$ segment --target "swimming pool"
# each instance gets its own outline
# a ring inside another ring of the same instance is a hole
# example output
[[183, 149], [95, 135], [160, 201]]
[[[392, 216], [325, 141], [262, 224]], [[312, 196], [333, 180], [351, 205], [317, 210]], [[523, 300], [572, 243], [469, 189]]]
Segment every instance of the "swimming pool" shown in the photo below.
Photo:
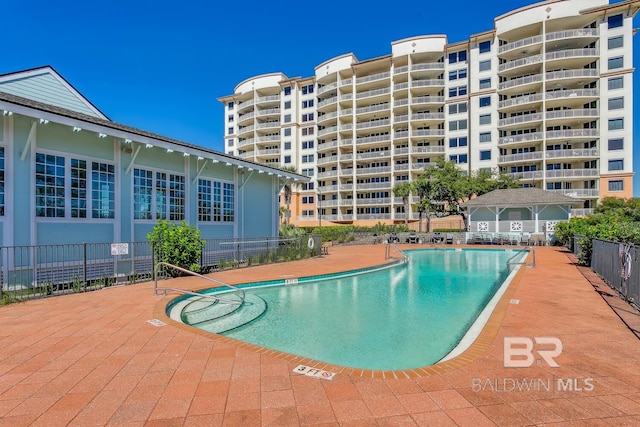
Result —
[[[257, 320], [222, 333], [232, 338], [277, 350], [337, 365], [378, 370], [400, 370], [425, 366], [438, 362], [456, 347], [510, 273], [506, 261], [514, 255], [514, 251], [466, 249], [462, 250], [426, 249], [407, 251], [408, 260], [407, 264], [341, 277], [335, 275], [302, 283], [284, 285], [272, 282], [262, 286], [258, 284], [244, 287], [248, 297], [267, 303]], [[257, 310], [260, 305], [249, 302], [249, 309]]]

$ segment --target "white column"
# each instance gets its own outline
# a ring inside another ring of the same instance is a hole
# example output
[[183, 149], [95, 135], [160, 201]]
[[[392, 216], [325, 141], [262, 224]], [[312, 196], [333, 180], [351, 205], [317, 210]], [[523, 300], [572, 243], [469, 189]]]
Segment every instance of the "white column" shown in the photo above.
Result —
[[496, 207], [495, 210], [495, 232], [498, 233], [499, 233], [499, 219], [500, 211], [499, 207]]

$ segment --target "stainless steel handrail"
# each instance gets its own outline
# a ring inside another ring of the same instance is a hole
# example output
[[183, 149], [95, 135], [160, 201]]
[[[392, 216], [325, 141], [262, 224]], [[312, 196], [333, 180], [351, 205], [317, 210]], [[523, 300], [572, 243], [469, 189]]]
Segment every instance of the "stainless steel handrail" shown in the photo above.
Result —
[[[167, 291], [172, 291], [200, 297], [204, 298], [217, 300], [226, 303], [240, 305], [244, 303], [245, 297], [245, 291], [242, 289], [237, 287], [200, 274], [165, 262], [159, 262], [155, 265], [154, 272], [154, 295], [158, 295], [158, 291], [163, 291], [163, 295], [167, 295]], [[158, 288], [158, 267], [163, 265], [190, 275], [202, 278], [206, 280], [232, 289], [238, 291], [241, 295], [240, 301], [232, 300], [212, 295], [206, 295], [177, 288], [167, 287]]]
[[408, 258], [404, 252], [395, 245], [397, 244], [392, 243], [388, 243], [386, 246], [385, 258], [388, 259], [390, 258], [390, 247], [394, 248], [400, 255], [404, 263], [408, 262]]
[[[514, 265], [523, 265], [534, 268], [536, 264], [535, 255], [535, 251], [533, 247], [531, 246], [527, 246], [519, 251], [507, 260], [507, 266]], [[522, 251], [526, 251], [529, 250], [532, 254], [533, 258], [532, 263], [522, 262], [512, 262], [513, 259], [520, 255]]]

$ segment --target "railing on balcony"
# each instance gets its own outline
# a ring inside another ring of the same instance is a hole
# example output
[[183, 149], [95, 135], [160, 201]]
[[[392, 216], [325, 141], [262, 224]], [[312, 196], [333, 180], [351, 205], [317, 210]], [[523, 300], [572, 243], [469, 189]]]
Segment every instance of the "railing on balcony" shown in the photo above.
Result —
[[594, 88], [592, 89], [576, 89], [553, 91], [549, 91], [545, 93], [546, 100], [560, 99], [562, 98], [585, 97], [599, 97], [599, 89]]
[[332, 84], [325, 85], [318, 88], [317, 93], [319, 95], [321, 94], [337, 88], [339, 84], [335, 83], [330, 83]]
[[336, 103], [339, 97], [335, 96], [334, 97], [328, 98], [321, 101], [317, 103], [318, 108], [331, 104]]
[[557, 158], [586, 157], [599, 157], [599, 150], [595, 148], [583, 149], [576, 148], [578, 149], [551, 150], [546, 150], [546, 158]]
[[256, 138], [256, 141], [259, 142], [263, 142], [280, 141], [281, 137], [278, 135], [273, 135], [271, 136], [264, 136]]
[[376, 89], [358, 93], [356, 95], [356, 99], [360, 99], [368, 97], [372, 97], [376, 96], [385, 95], [390, 93], [390, 89], [388, 87], [384, 88]]
[[356, 204], [359, 205], [383, 205], [390, 204], [391, 200], [391, 199], [387, 197], [388, 198], [362, 198], [356, 199]]
[[546, 139], [570, 138], [574, 138], [589, 137], [597, 138], [599, 135], [599, 129], [567, 129], [569, 130], [549, 131], [546, 132]]
[[257, 150], [256, 153], [258, 155], [279, 155], [281, 154], [281, 150], [279, 149], [265, 149], [261, 150]]
[[338, 126], [331, 126], [320, 130], [318, 130], [317, 135], [320, 137], [328, 134], [337, 132], [338, 128]]
[[551, 111], [546, 111], [546, 120], [553, 119], [567, 118], [578, 117], [599, 117], [599, 113], [598, 109], [592, 108], [587, 109], [570, 109]]
[[542, 74], [538, 74], [529, 76], [520, 77], [503, 82], [499, 83], [499, 90], [503, 90], [514, 87], [530, 84], [542, 82]]
[[373, 151], [375, 152], [357, 153], [356, 155], [356, 159], [366, 159], [375, 158], [386, 157], [390, 156], [390, 151]]
[[503, 63], [499, 65], [498, 70], [499, 73], [523, 66], [538, 64], [542, 63], [543, 58], [541, 54], [531, 56], [522, 58], [521, 58]]
[[412, 146], [410, 150], [411, 154], [422, 153], [444, 153], [445, 151], [445, 147], [443, 146]]
[[379, 120], [374, 120], [365, 122], [357, 123], [356, 125], [356, 129], [364, 129], [374, 127], [389, 126], [391, 122], [390, 121], [389, 119], [383, 119]]
[[599, 37], [599, 32], [597, 28], [579, 28], [581, 29], [576, 29], [559, 31], [546, 34], [546, 40], [549, 41], [560, 39], [563, 39], [579, 37]]
[[412, 131], [412, 137], [429, 136], [444, 136], [445, 131], [443, 130], [445, 129], [417, 129]]
[[599, 189], [555, 189], [551, 190], [546, 190], [556, 193], [565, 195], [569, 197], [586, 198], [594, 198], [599, 197], [600, 194]]
[[599, 71], [596, 69], [576, 69], [572, 70], [563, 70], [559, 71], [547, 72], [545, 76], [546, 80], [568, 79], [573, 78], [587, 78], [591, 77], [595, 78], [599, 77]]
[[512, 135], [499, 138], [498, 143], [499, 145], [506, 144], [526, 142], [532, 141], [543, 140], [543, 132], [534, 132], [532, 133], [528, 133], [516, 135]]
[[413, 64], [411, 67], [411, 71], [432, 70], [444, 70], [444, 62], [434, 62], [430, 63], [421, 63]]
[[390, 109], [390, 103], [386, 102], [384, 103], [365, 107], [357, 108], [356, 110], [356, 114], [362, 114], [370, 112], [373, 112]]
[[375, 183], [358, 183], [357, 185], [357, 189], [359, 190], [376, 189], [384, 189], [391, 188], [392, 185], [391, 182], [379, 182]]
[[544, 171], [540, 170], [536, 171], [517, 172], [509, 173], [505, 174], [509, 176], [510, 176], [515, 179], [527, 180], [542, 179], [544, 175]]
[[276, 114], [280, 114], [281, 110], [280, 108], [269, 108], [271, 109], [258, 110], [257, 113], [258, 116], [272, 115]]
[[513, 50], [522, 48], [528, 46], [541, 43], [542, 41], [542, 35], [538, 35], [534, 36], [512, 42], [499, 47], [498, 52], [500, 54]]
[[317, 122], [320, 123], [337, 117], [338, 116], [338, 112], [337, 111], [333, 111], [325, 114], [320, 115], [320, 113], [317, 118]]
[[539, 152], [534, 152], [515, 154], [499, 156], [497, 161], [500, 163], [504, 163], [526, 161], [540, 161], [543, 157], [543, 151], [537, 151]]
[[598, 49], [590, 48], [584, 49], [571, 49], [563, 50], [559, 51], [549, 52], [545, 54], [545, 58], [547, 61], [568, 58], [578, 57], [599, 56]]
[[372, 75], [356, 78], [356, 84], [359, 84], [377, 80], [381, 80], [390, 77], [390, 72], [381, 72], [383, 73], [379, 73]]
[[353, 141], [353, 139], [351, 138], [340, 139], [340, 146], [348, 146], [352, 145]]
[[383, 142], [387, 142], [391, 140], [391, 136], [389, 135], [379, 135], [381, 136], [360, 137], [356, 138], [356, 143], [359, 144], [368, 143]]
[[271, 96], [267, 96], [259, 97], [257, 98], [257, 102], [264, 102], [279, 101], [280, 99], [280, 95], [269, 95]]
[[383, 166], [381, 167], [369, 167], [357, 168], [356, 171], [357, 175], [366, 174], [372, 174], [387, 173], [391, 171], [391, 167], [389, 166]]
[[319, 149], [317, 150], [324, 150], [332, 148], [337, 146], [338, 145], [338, 141], [329, 141], [327, 142], [318, 144], [317, 148]]
[[541, 93], [526, 95], [507, 99], [499, 102], [498, 108], [501, 109], [530, 103], [541, 102], [543, 97]]
[[444, 120], [445, 116], [446, 115], [442, 112], [436, 112], [432, 113], [424, 113], [412, 114], [411, 116], [411, 120]]
[[550, 170], [546, 170], [545, 174], [547, 178], [569, 178], [592, 177], [599, 177], [599, 170], [594, 168], [590, 169], [568, 169]]
[[418, 80], [412, 80], [411, 83], [411, 87], [414, 88], [420, 87], [439, 86], [443, 86], [444, 84], [444, 80], [442, 79], [420, 79]]
[[532, 114], [527, 114], [510, 117], [499, 120], [498, 125], [500, 127], [518, 124], [540, 121], [543, 119], [542, 113], [530, 113]]
[[279, 128], [281, 124], [281, 122], [279, 121], [275, 121], [271, 122], [259, 123], [257, 126], [258, 129], [271, 128]]
[[318, 178], [321, 178], [334, 177], [338, 175], [338, 171], [337, 170], [334, 170], [330, 171], [322, 172], [318, 173]]
[[238, 120], [239, 122], [242, 121], [254, 118], [255, 116], [255, 112], [250, 112], [252, 113], [241, 114], [238, 116]]
[[248, 138], [250, 139], [240, 140], [238, 142], [238, 147], [241, 147], [254, 144], [255, 140], [254, 138]]
[[593, 213], [594, 211], [594, 209], [590, 208], [585, 208], [583, 209], [571, 209], [571, 216], [582, 217], [586, 216]]
[[404, 171], [409, 169], [409, 164], [405, 163], [401, 164], [395, 164], [394, 166], [394, 170], [397, 171]]

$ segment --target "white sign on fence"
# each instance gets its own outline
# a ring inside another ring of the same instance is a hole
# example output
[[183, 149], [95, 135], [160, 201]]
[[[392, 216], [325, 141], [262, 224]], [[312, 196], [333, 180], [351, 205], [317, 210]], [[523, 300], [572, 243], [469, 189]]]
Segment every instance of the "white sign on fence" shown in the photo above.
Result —
[[121, 255], [127, 255], [128, 253], [128, 243], [112, 243], [111, 246], [111, 254], [112, 256]]

